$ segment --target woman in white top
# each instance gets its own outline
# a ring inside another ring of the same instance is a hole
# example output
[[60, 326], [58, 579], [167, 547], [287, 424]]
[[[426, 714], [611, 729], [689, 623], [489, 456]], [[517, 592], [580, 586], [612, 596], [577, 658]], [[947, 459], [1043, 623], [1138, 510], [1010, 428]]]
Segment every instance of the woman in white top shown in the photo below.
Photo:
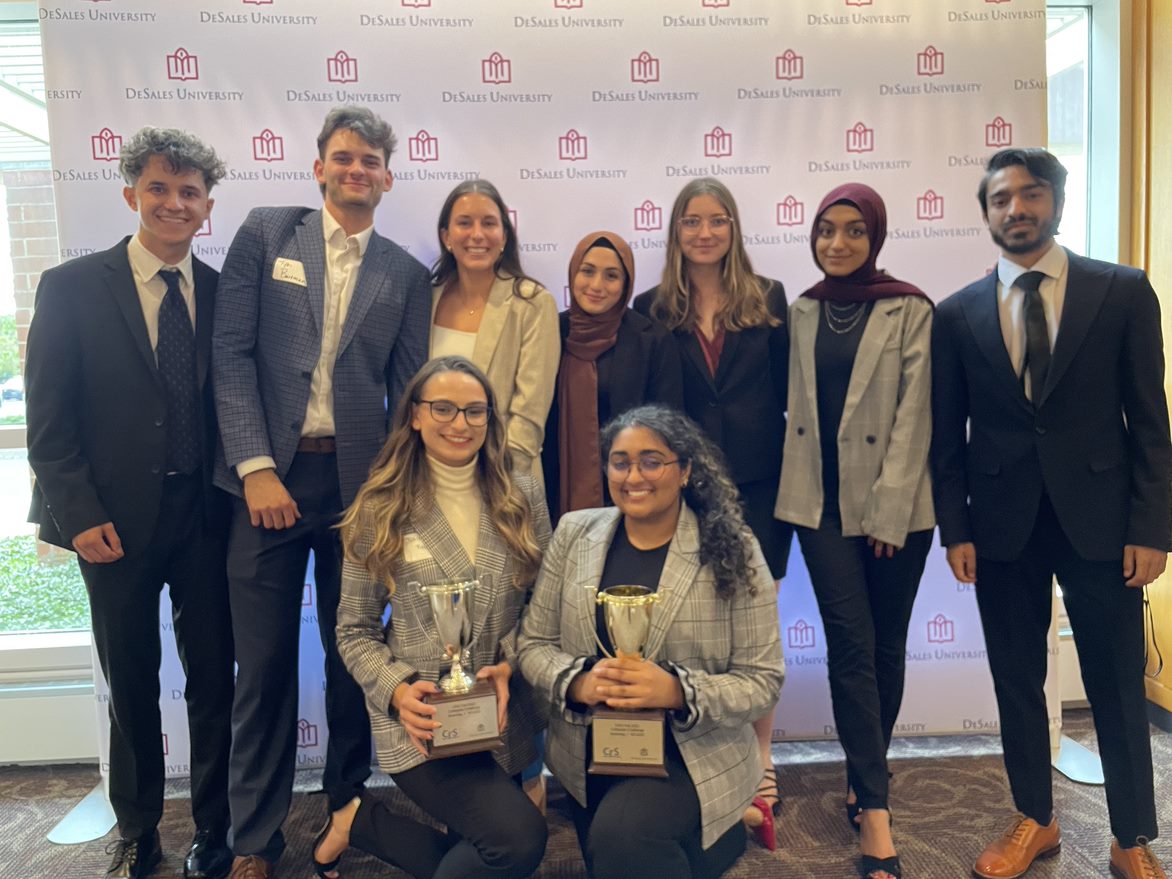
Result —
[[494, 390], [515, 467], [532, 473], [541, 481], [540, 455], [546, 419], [553, 397], [560, 355], [558, 311], [554, 296], [522, 270], [515, 232], [507, 209], [497, 189], [488, 181], [476, 179], [460, 183], [447, 197], [438, 220], [440, 255], [432, 267], [433, 311], [430, 356], [463, 355], [487, 374]]

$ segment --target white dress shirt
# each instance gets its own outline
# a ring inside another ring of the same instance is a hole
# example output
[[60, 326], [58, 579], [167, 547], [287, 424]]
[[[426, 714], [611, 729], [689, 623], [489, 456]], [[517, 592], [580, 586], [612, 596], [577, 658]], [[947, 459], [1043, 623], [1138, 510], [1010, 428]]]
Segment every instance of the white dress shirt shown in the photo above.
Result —
[[128, 243], [127, 254], [146, 325], [151, 348], [157, 352], [159, 311], [166, 292], [166, 283], [158, 273], [163, 270], [177, 270], [180, 274], [180, 291], [186, 303], [193, 330], [195, 325], [195, 303], [192, 261], [190, 250], [178, 264], [165, 263], [147, 249], [135, 234]]
[[[1039, 291], [1043, 304], [1051, 351], [1055, 348], [1065, 297], [1068, 272], [1068, 257], [1065, 249], [1054, 243], [1030, 268], [1027, 269], [1001, 255], [997, 264], [998, 286], [998, 311], [1003, 338], [1013, 369], [1021, 377], [1026, 351], [1026, 330], [1024, 308], [1024, 292], [1015, 285], [1018, 278], [1028, 271], [1038, 271], [1045, 275], [1039, 286]], [[1023, 380], [1027, 397], [1032, 399], [1030, 380], [1028, 376]]]
[[[349, 237], [327, 209], [322, 209], [325, 264], [325, 280], [323, 294], [323, 323], [320, 355], [311, 377], [310, 393], [301, 432], [302, 437], [328, 437], [336, 435], [333, 408], [334, 396], [332, 378], [342, 331], [363, 258], [373, 232], [373, 225]], [[275, 469], [275, 460], [270, 456], [257, 456], [236, 464], [237, 475], [242, 479], [250, 473], [265, 469]]]

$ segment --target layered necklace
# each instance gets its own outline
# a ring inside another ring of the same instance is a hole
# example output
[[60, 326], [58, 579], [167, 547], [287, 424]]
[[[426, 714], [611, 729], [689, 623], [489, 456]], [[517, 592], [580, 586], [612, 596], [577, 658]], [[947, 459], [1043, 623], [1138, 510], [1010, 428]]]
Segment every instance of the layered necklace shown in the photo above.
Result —
[[866, 310], [866, 302], [846, 303], [840, 303], [829, 300], [824, 300], [823, 309], [827, 325], [833, 333], [841, 335], [848, 334], [854, 330], [862, 320]]

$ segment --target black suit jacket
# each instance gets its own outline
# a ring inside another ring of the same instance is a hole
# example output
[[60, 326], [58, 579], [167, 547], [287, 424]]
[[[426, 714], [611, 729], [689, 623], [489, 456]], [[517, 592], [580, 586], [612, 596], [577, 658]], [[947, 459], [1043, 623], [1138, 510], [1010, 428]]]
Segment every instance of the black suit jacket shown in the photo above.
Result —
[[1052, 359], [1037, 411], [1027, 398], [1004, 345], [997, 306], [997, 276], [992, 274], [949, 297], [937, 307], [933, 329], [933, 476], [936, 510], [943, 544], [975, 542], [978, 555], [1002, 562], [1018, 558], [1030, 536], [1043, 492], [1049, 497], [1066, 536], [1079, 554], [1090, 560], [1119, 560], [1125, 543], [1167, 550], [1172, 546], [1172, 447], [1163, 382], [1164, 364], [1158, 300], [1145, 274], [1140, 270], [1070, 255], [1066, 295]]
[[[692, 331], [676, 330], [674, 335], [681, 354], [684, 394], [684, 410], [723, 451], [734, 481], [739, 484], [771, 479], [775, 487], [780, 475], [787, 398], [789, 345], [786, 296], [781, 282], [765, 279], [768, 285], [766, 298], [769, 310], [781, 323], [775, 327], [756, 327], [726, 334], [722, 355], [715, 378], [709, 371], [699, 342]], [[634, 308], [648, 317], [657, 289], [653, 288], [635, 297]]]
[[[45, 272], [38, 287], [35, 310], [28, 337], [26, 370], [28, 459], [36, 477], [30, 520], [40, 525], [40, 539], [72, 550], [72, 539], [83, 530], [112, 521], [128, 554], [147, 547], [158, 518], [164, 478], [166, 402], [128, 257], [127, 238], [109, 250], [81, 257]], [[212, 527], [227, 526], [227, 497], [211, 487], [211, 461], [217, 434], [208, 367], [218, 272], [193, 257], [195, 287], [197, 368], [201, 394], [205, 512]]]
[[[608, 369], [610, 377], [606, 396], [607, 406], [599, 405], [599, 427], [611, 418], [644, 403], [659, 403], [683, 411], [683, 391], [679, 353], [672, 333], [643, 315], [628, 309], [619, 326], [615, 346], [601, 356], [609, 359]], [[542, 465], [549, 511], [554, 525], [558, 520], [560, 484], [559, 427], [560, 419], [558, 394], [555, 387], [555, 394], [546, 423], [542, 457]], [[559, 314], [559, 326], [565, 358], [564, 343], [569, 333], [569, 312]], [[610, 502], [604, 480], [603, 491], [605, 501]]]

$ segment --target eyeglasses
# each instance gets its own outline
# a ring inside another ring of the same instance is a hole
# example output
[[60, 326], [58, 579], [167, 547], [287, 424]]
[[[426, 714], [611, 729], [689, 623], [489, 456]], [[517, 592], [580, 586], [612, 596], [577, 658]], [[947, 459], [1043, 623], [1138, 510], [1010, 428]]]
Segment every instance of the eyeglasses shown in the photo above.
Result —
[[444, 400], [418, 400], [418, 404], [426, 404], [429, 408], [432, 418], [436, 421], [442, 423], [449, 423], [454, 421], [459, 414], [463, 412], [467, 425], [477, 427], [484, 426], [488, 423], [492, 410], [487, 404], [475, 403], [465, 407], [459, 407], [450, 401]]
[[691, 232], [698, 231], [706, 223], [711, 232], [720, 232], [726, 230], [733, 224], [733, 218], [727, 215], [717, 215], [705, 219], [697, 216], [689, 215], [681, 217], [677, 221], [681, 229]]
[[626, 479], [633, 467], [637, 468], [641, 476], [650, 481], [657, 481], [662, 477], [668, 465], [677, 464], [681, 459], [664, 460], [658, 457], [645, 456], [637, 458], [633, 461], [627, 458], [617, 458], [609, 459], [607, 463], [608, 475], [617, 480]]

